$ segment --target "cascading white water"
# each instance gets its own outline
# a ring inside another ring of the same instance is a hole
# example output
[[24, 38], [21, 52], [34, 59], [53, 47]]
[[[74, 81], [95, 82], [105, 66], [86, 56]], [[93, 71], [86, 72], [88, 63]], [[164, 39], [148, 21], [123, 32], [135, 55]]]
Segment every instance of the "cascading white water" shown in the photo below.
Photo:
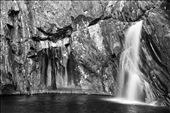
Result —
[[140, 21], [138, 22], [137, 22], [128, 29], [125, 35], [125, 41], [124, 50], [121, 55], [120, 61], [120, 65], [119, 82], [120, 90], [118, 96], [121, 98], [126, 98], [124, 99], [135, 101], [140, 100], [140, 92], [142, 92], [141, 82], [140, 77], [139, 77], [141, 73], [138, 66], [139, 60], [140, 60], [139, 55], [140, 40], [142, 27], [142, 22], [144, 21]]
[[[140, 22], [137, 22], [129, 28], [125, 34], [125, 41], [124, 50], [121, 55], [120, 59], [120, 63], [119, 80], [119, 89], [118, 96], [115, 98], [104, 98], [103, 100], [114, 102], [116, 102], [126, 104], [131, 104], [148, 105], [155, 106], [156, 101], [154, 101], [155, 99], [154, 95], [149, 85], [145, 80], [141, 79], [142, 78], [141, 75], [143, 75], [139, 68], [140, 57], [139, 56], [140, 42], [142, 26], [143, 21], [138, 21]], [[147, 101], [145, 100], [147, 97]]]

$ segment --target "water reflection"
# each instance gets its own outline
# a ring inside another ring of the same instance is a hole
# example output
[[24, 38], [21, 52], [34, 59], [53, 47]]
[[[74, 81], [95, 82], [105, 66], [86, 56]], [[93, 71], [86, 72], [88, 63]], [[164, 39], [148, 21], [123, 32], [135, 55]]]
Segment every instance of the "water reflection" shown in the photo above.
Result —
[[120, 103], [103, 100], [103, 98], [109, 98], [104, 96], [86, 95], [81, 95], [61, 94], [51, 94], [45, 95], [44, 93], [44, 95], [24, 96], [1, 96], [1, 113], [170, 113], [170, 109], [166, 107], [156, 107], [144, 105], [128, 104], [122, 104]]

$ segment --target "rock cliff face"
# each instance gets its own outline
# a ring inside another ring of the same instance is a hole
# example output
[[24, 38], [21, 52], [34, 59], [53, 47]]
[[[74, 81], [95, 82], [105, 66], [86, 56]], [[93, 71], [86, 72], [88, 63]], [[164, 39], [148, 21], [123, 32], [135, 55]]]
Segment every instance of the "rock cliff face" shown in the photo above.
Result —
[[141, 60], [140, 64], [140, 68], [143, 74], [141, 78], [144, 81], [145, 101], [149, 102], [156, 101], [164, 105], [170, 105], [170, 24], [170, 10], [168, 1], [85, 1], [42, 1], [1, 1], [1, 28], [0, 33], [1, 37], [0, 44], [1, 48], [0, 61], [0, 72], [1, 80], [0, 82], [1, 94], [12, 93], [18, 91], [21, 93], [36, 93], [44, 91], [57, 90], [61, 88], [78, 89], [92, 91], [98, 93], [104, 93], [116, 96], [118, 89], [119, 89], [117, 77], [119, 72], [119, 65], [120, 55], [124, 48], [124, 34], [129, 27], [136, 21], [143, 20], [143, 25], [141, 42], [140, 55]]

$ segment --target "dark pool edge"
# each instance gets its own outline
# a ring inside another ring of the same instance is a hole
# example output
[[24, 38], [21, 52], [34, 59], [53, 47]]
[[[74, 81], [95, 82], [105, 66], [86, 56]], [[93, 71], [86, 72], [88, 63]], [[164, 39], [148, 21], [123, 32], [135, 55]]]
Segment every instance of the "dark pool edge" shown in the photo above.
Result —
[[79, 91], [77, 90], [38, 90], [40, 91], [32, 92], [31, 93], [25, 92], [25, 93], [17, 91], [12, 93], [0, 94], [0, 96], [5, 96], [20, 95], [34, 95], [49, 94], [77, 94], [92, 95], [98, 95], [103, 96], [101, 95], [106, 96], [114, 96], [110, 93], [100, 92], [96, 92], [84, 90]]

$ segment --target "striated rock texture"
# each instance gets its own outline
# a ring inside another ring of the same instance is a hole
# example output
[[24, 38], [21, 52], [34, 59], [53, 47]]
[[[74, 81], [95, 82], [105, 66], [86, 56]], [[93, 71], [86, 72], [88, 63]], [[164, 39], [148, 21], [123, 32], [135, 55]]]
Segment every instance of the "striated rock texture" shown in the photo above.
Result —
[[[74, 19], [79, 15], [84, 15], [90, 17], [91, 21], [100, 16], [103, 12], [103, 5], [100, 1], [94, 2], [67, 1], [7, 1], [1, 1], [1, 28], [0, 32], [1, 36], [1, 53], [0, 57], [1, 65], [0, 71], [1, 79], [1, 93], [4, 94], [13, 93], [17, 91], [21, 93], [34, 93], [62, 88], [70, 88], [83, 89], [79, 86], [81, 74], [77, 71], [78, 64], [75, 57], [72, 53], [70, 44], [71, 34], [69, 36], [68, 29], [71, 24], [75, 31], [77, 30], [74, 27], [78, 21], [81, 21], [81, 19]], [[50, 33], [58, 33], [52, 36], [48, 36], [42, 32], [41, 32], [40, 28]], [[103, 92], [97, 89], [93, 92]], [[93, 83], [96, 85], [95, 88], [98, 87], [98, 83]], [[71, 16], [72, 16], [74, 20], [71, 21]], [[93, 90], [92, 86], [88, 88]], [[39, 39], [43, 38], [44, 40]]]
[[145, 95], [144, 97], [146, 102], [151, 102], [155, 101], [162, 105], [170, 105], [170, 24], [170, 10], [168, 1], [160, 1], [156, 0], [144, 1], [104, 1], [99, 1], [20, 1], [1, 1], [1, 11], [0, 16], [1, 20], [0, 37], [1, 54], [0, 55], [0, 73], [1, 79], [0, 84], [1, 94], [7, 94], [17, 92], [28, 94], [33, 93], [40, 93], [44, 91], [47, 91], [63, 89], [79, 89], [103, 94], [104, 93], [116, 96], [119, 88], [118, 83], [118, 79], [120, 54], [124, 49], [124, 34], [129, 27], [135, 22], [140, 20], [144, 20], [143, 24], [140, 53], [140, 68], [143, 74], [141, 77], [143, 84]]

